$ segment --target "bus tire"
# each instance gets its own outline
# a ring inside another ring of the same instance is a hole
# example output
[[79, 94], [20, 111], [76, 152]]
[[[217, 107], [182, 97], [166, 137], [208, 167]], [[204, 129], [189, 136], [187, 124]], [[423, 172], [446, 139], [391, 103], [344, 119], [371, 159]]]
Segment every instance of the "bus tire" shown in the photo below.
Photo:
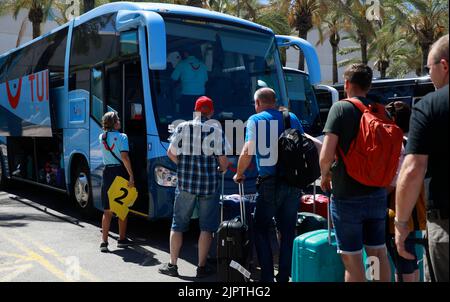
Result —
[[75, 164], [72, 172], [71, 183], [71, 200], [76, 204], [77, 208], [81, 211], [83, 215], [90, 218], [94, 216], [96, 212], [94, 206], [93, 207], [92, 188], [90, 178], [90, 172], [88, 167], [86, 163], [82, 160]]
[[6, 174], [6, 170], [4, 167], [4, 163], [2, 155], [0, 153], [0, 189], [6, 189], [8, 185], [8, 179]]

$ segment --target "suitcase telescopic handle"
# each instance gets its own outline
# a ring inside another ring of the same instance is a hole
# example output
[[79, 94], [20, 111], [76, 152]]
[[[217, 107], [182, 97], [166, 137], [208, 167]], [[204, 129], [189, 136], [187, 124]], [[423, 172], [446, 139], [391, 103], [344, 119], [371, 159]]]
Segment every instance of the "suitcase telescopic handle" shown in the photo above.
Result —
[[244, 198], [245, 193], [244, 190], [244, 185], [242, 181], [241, 181], [238, 185], [240, 200], [240, 206], [241, 218], [243, 225], [246, 225], [246, 222]]
[[316, 199], [316, 179], [313, 183], [313, 213], [316, 214], [316, 201], [315, 203]]
[[221, 202], [221, 207], [220, 218], [221, 224], [223, 221], [223, 215], [224, 199], [224, 183], [225, 173], [222, 173], [221, 178], [221, 194], [220, 198]]
[[327, 221], [328, 237], [328, 241], [330, 245], [332, 244], [331, 235], [331, 215], [330, 211], [331, 207], [331, 192], [327, 192], [326, 194], [328, 198], [327, 209]]

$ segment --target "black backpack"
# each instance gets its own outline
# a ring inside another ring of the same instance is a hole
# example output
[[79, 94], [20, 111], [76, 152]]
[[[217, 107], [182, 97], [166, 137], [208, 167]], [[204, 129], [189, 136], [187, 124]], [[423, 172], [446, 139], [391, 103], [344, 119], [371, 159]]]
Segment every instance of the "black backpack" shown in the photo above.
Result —
[[289, 111], [283, 111], [283, 116], [284, 130], [280, 136], [278, 142], [278, 165], [277, 170], [281, 169], [284, 173], [283, 178], [289, 185], [303, 189], [315, 181], [320, 175], [319, 156], [313, 141], [308, 138], [297, 129], [291, 128]]

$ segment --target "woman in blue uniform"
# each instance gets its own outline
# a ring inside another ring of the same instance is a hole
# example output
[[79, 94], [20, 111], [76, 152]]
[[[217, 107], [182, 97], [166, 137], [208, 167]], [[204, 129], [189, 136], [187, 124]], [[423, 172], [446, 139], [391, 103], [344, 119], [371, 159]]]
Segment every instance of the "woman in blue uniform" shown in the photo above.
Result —
[[[119, 132], [121, 125], [118, 115], [114, 112], [107, 112], [102, 119], [103, 128], [104, 132], [99, 137], [103, 159], [105, 167], [103, 173], [101, 195], [102, 203], [104, 210], [102, 221], [102, 242], [100, 246], [101, 252], [108, 252], [108, 238], [111, 220], [114, 213], [110, 209], [109, 200], [107, 192], [116, 177], [120, 176], [128, 180], [128, 187], [134, 187], [134, 178], [130, 160], [128, 153], [129, 149], [127, 135]], [[127, 219], [123, 220], [119, 219], [119, 233], [118, 248], [124, 248], [132, 244], [126, 237]]]

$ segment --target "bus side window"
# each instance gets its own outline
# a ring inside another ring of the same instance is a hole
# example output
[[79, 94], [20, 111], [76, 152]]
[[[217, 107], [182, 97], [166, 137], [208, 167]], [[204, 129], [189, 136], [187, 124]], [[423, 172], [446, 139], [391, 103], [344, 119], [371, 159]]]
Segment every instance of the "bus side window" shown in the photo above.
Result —
[[105, 80], [105, 95], [106, 111], [114, 111], [118, 113], [120, 119], [123, 119], [122, 93], [122, 66], [117, 63], [115, 63], [106, 67]]
[[91, 69], [91, 100], [90, 109], [92, 117], [99, 123], [101, 124], [102, 119], [104, 112], [104, 108], [103, 103], [104, 99], [103, 88], [103, 71], [101, 67], [96, 67]]

